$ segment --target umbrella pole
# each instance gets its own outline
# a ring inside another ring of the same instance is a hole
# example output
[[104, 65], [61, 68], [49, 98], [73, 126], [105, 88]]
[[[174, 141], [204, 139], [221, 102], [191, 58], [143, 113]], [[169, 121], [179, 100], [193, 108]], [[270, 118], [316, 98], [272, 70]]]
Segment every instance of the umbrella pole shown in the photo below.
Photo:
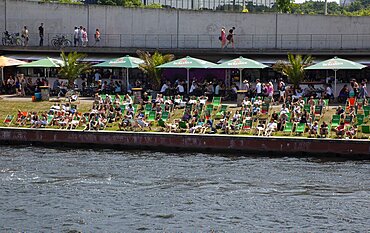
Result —
[[240, 91], [241, 90], [242, 84], [242, 73], [243, 69], [239, 69], [240, 74], [239, 87]]
[[127, 67], [126, 70], [126, 76], [127, 88], [127, 92], [129, 92], [129, 76], [128, 78], [129, 72]]
[[190, 74], [190, 69], [187, 69], [187, 92], [189, 95], [189, 88], [190, 76], [189, 78]]
[[333, 97], [334, 95], [334, 99], [337, 92], [337, 70], [334, 70], [335, 74], [334, 87], [334, 94]]
[[3, 72], [4, 67], [1, 67], [1, 74], [2, 80], [2, 84], [4, 84], [4, 70]]

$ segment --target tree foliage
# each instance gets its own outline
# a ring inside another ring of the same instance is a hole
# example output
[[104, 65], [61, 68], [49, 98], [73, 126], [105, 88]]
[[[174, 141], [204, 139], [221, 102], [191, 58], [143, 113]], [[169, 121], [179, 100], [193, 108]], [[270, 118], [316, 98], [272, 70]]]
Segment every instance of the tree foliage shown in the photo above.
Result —
[[295, 88], [299, 87], [299, 85], [303, 80], [305, 77], [305, 72], [304, 68], [311, 64], [313, 60], [314, 59], [310, 56], [306, 56], [302, 57], [303, 56], [299, 55], [294, 56], [293, 54], [289, 53], [288, 54], [288, 63], [284, 61], [277, 61], [273, 68], [275, 71], [279, 72], [288, 77], [289, 81], [293, 84]]
[[83, 3], [79, 1], [69, 0], [42, 0], [42, 2], [47, 3], [53, 3], [68, 4], [81, 4]]
[[69, 88], [73, 88], [74, 82], [81, 74], [88, 72], [91, 68], [91, 64], [89, 63], [84, 63], [82, 60], [88, 56], [85, 54], [77, 53], [76, 51], [72, 52], [67, 55], [62, 51], [61, 55], [60, 55], [65, 65], [61, 67], [59, 71], [60, 76], [64, 79], [67, 79], [68, 81]]
[[151, 82], [152, 85], [155, 90], [159, 89], [161, 80], [162, 70], [155, 67], [171, 61], [175, 58], [173, 54], [167, 54], [163, 55], [157, 51], [152, 55], [148, 52], [138, 50], [137, 53], [139, 57], [143, 60], [144, 60], [144, 63], [139, 65], [139, 68], [145, 73], [146, 73]]
[[281, 13], [291, 13], [292, 9], [292, 7], [293, 1], [291, 0], [276, 0], [276, 2], [277, 10]]
[[106, 5], [123, 6], [126, 7], [142, 7], [143, 5], [141, 1], [142, 0], [99, 0], [97, 4]]

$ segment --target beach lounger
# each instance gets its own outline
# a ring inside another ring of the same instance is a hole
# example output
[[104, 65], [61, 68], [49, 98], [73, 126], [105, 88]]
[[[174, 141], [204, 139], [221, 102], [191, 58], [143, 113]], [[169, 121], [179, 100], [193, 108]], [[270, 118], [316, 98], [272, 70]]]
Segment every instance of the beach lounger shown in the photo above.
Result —
[[305, 131], [306, 125], [305, 123], [298, 123], [296, 127], [295, 133], [298, 134], [302, 134], [303, 136]]
[[283, 132], [285, 133], [289, 133], [291, 135], [293, 132], [293, 123], [289, 122], [286, 122], [284, 128]]
[[14, 118], [14, 116], [12, 115], [7, 115], [6, 118], [5, 118], [3, 123], [5, 124], [3, 125], [10, 126]]

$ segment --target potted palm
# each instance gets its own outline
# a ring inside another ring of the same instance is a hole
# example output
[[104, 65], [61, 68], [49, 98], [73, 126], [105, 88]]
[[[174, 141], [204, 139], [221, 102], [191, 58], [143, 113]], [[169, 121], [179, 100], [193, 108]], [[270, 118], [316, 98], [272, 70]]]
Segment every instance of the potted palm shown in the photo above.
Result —
[[60, 68], [59, 73], [62, 79], [67, 79], [68, 81], [68, 88], [70, 89], [74, 89], [74, 81], [82, 74], [87, 72], [91, 69], [91, 65], [92, 64], [83, 62], [83, 60], [88, 56], [85, 54], [77, 53], [76, 51], [72, 52], [67, 55], [62, 51], [61, 55], [64, 65]]
[[279, 72], [288, 77], [289, 81], [293, 84], [294, 88], [295, 89], [299, 88], [300, 83], [304, 80], [305, 76], [305, 72], [304, 68], [308, 66], [313, 63], [313, 58], [310, 56], [306, 56], [302, 57], [301, 55], [294, 55], [290, 53], [288, 53], [288, 63], [284, 61], [277, 61], [273, 68], [275, 71]]
[[147, 76], [151, 85], [153, 91], [159, 91], [161, 82], [162, 70], [156, 67], [163, 64], [167, 63], [173, 60], [175, 55], [171, 54], [167, 54], [163, 55], [157, 51], [152, 54], [148, 52], [138, 50], [137, 53], [139, 57], [140, 58], [145, 62], [139, 65], [139, 69], [143, 71]]

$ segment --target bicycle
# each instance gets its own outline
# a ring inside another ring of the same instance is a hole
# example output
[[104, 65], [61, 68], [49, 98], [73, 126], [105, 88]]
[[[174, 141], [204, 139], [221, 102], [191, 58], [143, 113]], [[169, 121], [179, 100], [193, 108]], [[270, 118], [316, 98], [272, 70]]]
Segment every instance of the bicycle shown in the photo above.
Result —
[[63, 35], [56, 35], [56, 36], [52, 38], [51, 43], [52, 46], [58, 48], [62, 48], [72, 46], [72, 42]]
[[5, 35], [2, 38], [2, 45], [7, 46], [11, 45], [15, 45], [19, 46], [22, 45], [22, 41], [19, 35], [19, 33], [15, 33], [9, 34], [8, 30], [3, 33]]

